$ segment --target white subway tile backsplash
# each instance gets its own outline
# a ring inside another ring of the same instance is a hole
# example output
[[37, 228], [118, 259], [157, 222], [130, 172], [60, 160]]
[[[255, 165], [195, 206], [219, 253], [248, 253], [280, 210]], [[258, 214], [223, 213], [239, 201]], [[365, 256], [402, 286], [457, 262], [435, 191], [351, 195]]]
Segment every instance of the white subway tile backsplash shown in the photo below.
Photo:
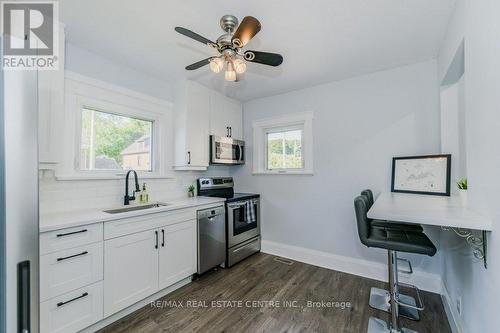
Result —
[[[124, 180], [78, 180], [64, 181], [56, 180], [53, 171], [46, 170], [39, 172], [40, 210], [41, 215], [42, 214], [87, 209], [112, 207], [122, 205], [125, 188]], [[150, 202], [159, 201], [166, 201], [176, 199], [185, 196], [189, 185], [195, 183], [196, 179], [203, 176], [230, 176], [230, 169], [226, 167], [217, 167], [205, 173], [195, 172], [179, 172], [175, 174], [175, 178], [163, 179], [139, 179], [140, 184], [146, 183], [148, 188]]]

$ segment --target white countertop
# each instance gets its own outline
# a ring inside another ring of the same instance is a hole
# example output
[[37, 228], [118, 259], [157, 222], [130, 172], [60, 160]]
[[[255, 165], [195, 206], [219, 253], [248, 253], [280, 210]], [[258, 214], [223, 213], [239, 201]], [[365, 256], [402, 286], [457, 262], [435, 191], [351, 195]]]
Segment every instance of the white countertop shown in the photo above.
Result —
[[491, 231], [492, 229], [492, 221], [487, 217], [469, 208], [463, 206], [458, 197], [452, 197], [395, 193], [382, 193], [376, 200], [367, 215], [370, 218], [397, 222], [416, 223], [424, 225], [428, 225], [469, 229]]
[[100, 209], [91, 209], [65, 212], [48, 214], [40, 216], [40, 233], [72, 227], [120, 219], [168, 211], [185, 208], [216, 204], [225, 202], [225, 198], [205, 197], [201, 197], [186, 198], [164, 201], [169, 205], [160, 207], [114, 214], [105, 213], [103, 210], [118, 208], [122, 208], [125, 206], [117, 207], [107, 207]]

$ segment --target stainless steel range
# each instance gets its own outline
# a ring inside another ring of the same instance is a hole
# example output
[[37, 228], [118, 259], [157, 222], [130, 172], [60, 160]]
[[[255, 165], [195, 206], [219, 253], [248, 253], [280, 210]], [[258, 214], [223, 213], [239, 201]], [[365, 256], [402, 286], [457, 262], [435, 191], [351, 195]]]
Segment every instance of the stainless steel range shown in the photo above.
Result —
[[260, 251], [260, 195], [247, 193], [234, 193], [234, 183], [232, 177], [207, 177], [198, 179], [197, 184], [198, 195], [202, 196], [221, 197], [226, 198], [226, 242], [227, 246], [226, 257], [226, 266], [229, 267], [249, 256]]

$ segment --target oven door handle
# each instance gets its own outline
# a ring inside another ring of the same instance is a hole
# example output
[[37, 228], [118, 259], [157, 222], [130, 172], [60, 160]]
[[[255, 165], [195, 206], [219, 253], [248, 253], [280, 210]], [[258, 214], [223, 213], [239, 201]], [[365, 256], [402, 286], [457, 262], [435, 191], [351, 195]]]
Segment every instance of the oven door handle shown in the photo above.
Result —
[[228, 204], [228, 208], [232, 210], [240, 208], [245, 206], [247, 204], [245, 203], [236, 203], [232, 204]]

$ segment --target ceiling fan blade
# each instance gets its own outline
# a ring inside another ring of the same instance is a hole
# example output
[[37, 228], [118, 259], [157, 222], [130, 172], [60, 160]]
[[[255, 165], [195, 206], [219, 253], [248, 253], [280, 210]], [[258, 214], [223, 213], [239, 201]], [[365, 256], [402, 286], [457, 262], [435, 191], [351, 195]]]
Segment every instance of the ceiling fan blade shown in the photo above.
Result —
[[211, 46], [215, 45], [215, 43], [208, 39], [192, 31], [182, 27], [175, 27], [175, 29], [174, 30], [181, 34], [198, 41], [206, 45]]
[[207, 58], [197, 62], [185, 67], [186, 70], [194, 70], [202, 67], [209, 64], [210, 60], [214, 57], [210, 57], [208, 58]]
[[242, 21], [235, 32], [232, 38], [232, 42], [235, 47], [241, 48], [247, 44], [261, 29], [261, 25], [259, 21], [255, 18], [251, 16], [246, 16]]
[[279, 66], [283, 61], [283, 56], [279, 54], [273, 53], [264, 52], [256, 51], [249, 50], [249, 51], [244, 52], [244, 57], [246, 61], [258, 63], [271, 66]]

